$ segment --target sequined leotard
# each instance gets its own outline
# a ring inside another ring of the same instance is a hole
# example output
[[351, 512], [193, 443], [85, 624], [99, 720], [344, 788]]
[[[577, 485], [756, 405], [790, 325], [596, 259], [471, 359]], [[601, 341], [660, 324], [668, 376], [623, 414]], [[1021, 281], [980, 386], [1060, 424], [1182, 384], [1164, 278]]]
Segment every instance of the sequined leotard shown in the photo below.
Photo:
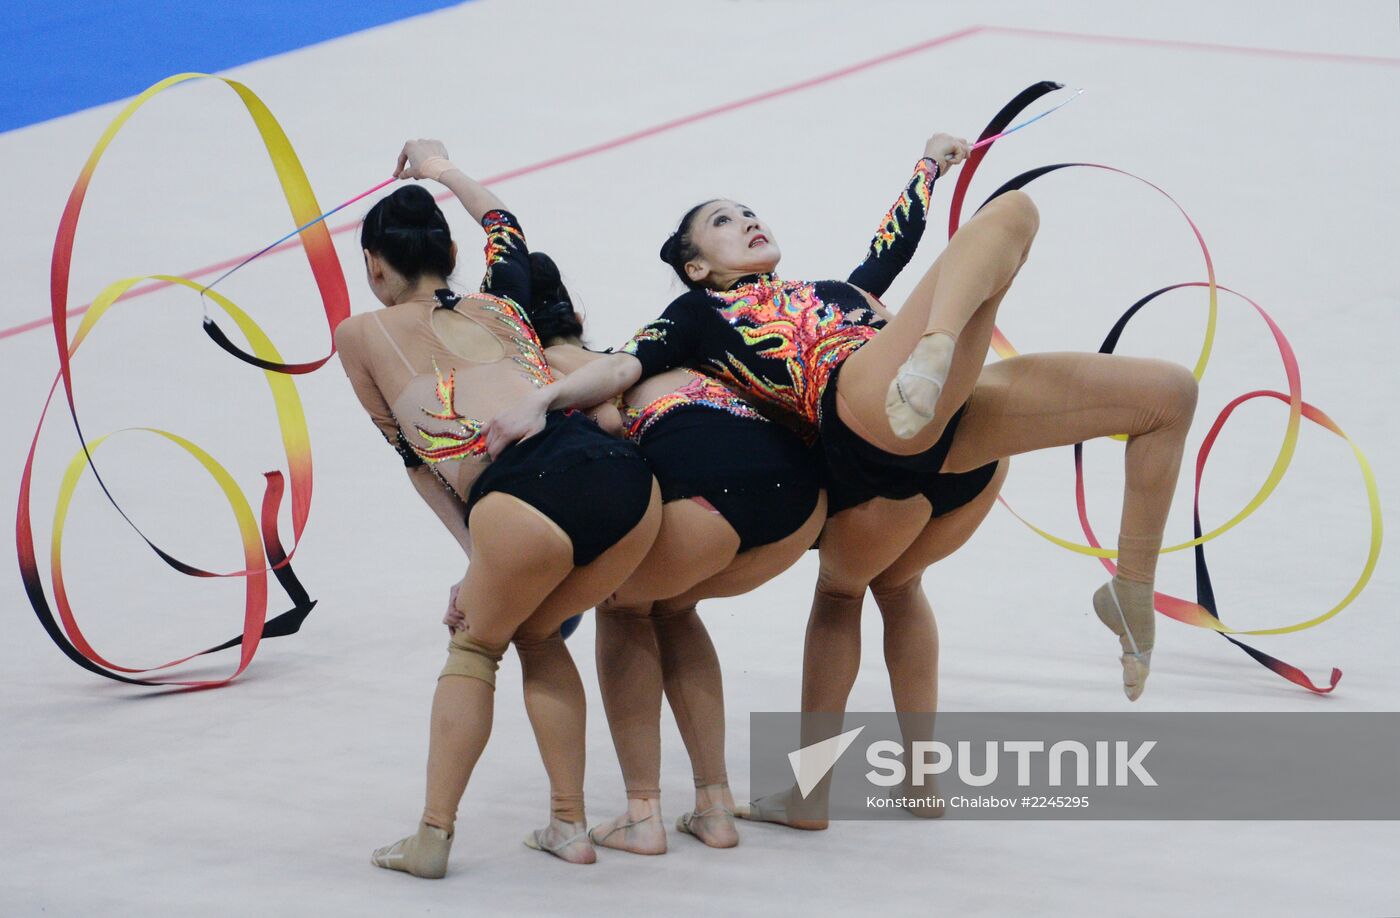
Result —
[[[658, 482], [664, 504], [693, 498], [721, 515], [739, 537], [739, 553], [786, 539], [804, 526], [816, 511], [822, 490], [821, 457], [791, 431], [764, 418], [748, 402], [717, 381], [687, 369], [676, 368], [647, 379], [613, 400], [625, 420], [623, 435], [636, 444]], [[547, 358], [567, 373], [603, 355], [575, 345], [561, 344], [548, 348]]]
[[643, 378], [678, 365], [688, 366], [726, 383], [769, 415], [823, 448], [831, 514], [879, 496], [903, 499], [923, 492], [938, 515], [972, 500], [991, 477], [992, 465], [958, 477], [938, 474], [961, 415], [951, 419], [939, 444], [915, 457], [899, 457], [874, 447], [846, 429], [834, 410], [835, 379], [844, 360], [877, 334], [885, 323], [866, 296], [880, 297], [912, 257], [923, 234], [938, 166], [924, 158], [876, 231], [863, 262], [843, 281], [784, 281], [771, 274], [743, 277], [727, 291], [691, 290], [674, 300], [658, 319], [643, 327], [622, 349], [642, 362]]
[[[510, 494], [541, 510], [572, 538], [576, 564], [586, 564], [627, 533], [646, 512], [652, 478], [634, 447], [606, 435], [582, 415], [550, 414], [545, 431], [507, 449], [493, 464], [481, 431], [490, 419], [529, 392], [553, 381], [542, 347], [520, 303], [530, 302], [531, 286], [528, 250], [518, 222], [509, 212], [497, 210], [484, 215], [486, 270], [480, 292], [464, 297], [439, 289], [435, 302], [411, 301], [345, 319], [335, 332], [342, 365], [363, 407], [412, 472], [426, 466], [445, 487], [465, 520], [475, 503], [492, 490]], [[435, 318], [443, 322], [474, 324], [473, 354], [456, 353], [435, 327]], [[596, 500], [578, 500], [578, 493], [598, 495]]]
[[900, 197], [882, 219], [865, 258], [846, 281], [784, 281], [773, 275], [754, 275], [741, 279], [727, 291], [691, 290], [674, 300], [658, 319], [641, 329], [622, 349], [640, 359], [645, 377], [682, 364], [721, 380], [809, 439], [815, 439], [821, 416], [821, 394], [840, 363], [884, 327], [884, 321], [872, 308], [865, 294], [880, 297], [915, 253], [923, 232], [937, 167], [930, 159], [922, 159]]
[[632, 442], [640, 443], [646, 433], [664, 418], [672, 415], [680, 409], [700, 408], [725, 412], [733, 416], [763, 422], [767, 420], [748, 403], [723, 384], [693, 371], [687, 369], [678, 371], [687, 379], [683, 385], [640, 406], [635, 405], [621, 395], [616, 403], [626, 423], [624, 434]]

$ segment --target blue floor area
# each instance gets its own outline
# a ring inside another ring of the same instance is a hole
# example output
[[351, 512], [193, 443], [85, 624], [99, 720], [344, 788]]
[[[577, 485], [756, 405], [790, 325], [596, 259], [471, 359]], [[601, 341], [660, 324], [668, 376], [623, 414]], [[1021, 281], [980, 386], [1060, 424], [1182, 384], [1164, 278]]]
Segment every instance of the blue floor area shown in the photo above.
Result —
[[163, 0], [82, 0], [72, 3], [35, 0], [6, 3], [0, 33], [0, 133], [136, 94], [165, 76], [184, 71], [215, 72], [400, 19], [459, 4], [462, 0]]

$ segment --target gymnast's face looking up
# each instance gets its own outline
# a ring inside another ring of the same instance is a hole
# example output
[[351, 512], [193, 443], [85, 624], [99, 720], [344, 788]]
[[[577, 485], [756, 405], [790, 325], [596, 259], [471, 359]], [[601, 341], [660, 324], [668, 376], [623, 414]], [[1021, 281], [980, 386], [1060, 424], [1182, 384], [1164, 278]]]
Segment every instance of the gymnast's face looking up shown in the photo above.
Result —
[[772, 272], [782, 256], [771, 232], [746, 205], [727, 199], [719, 199], [700, 205], [676, 234], [687, 244], [672, 263], [689, 286], [726, 290], [737, 278], [750, 274]]

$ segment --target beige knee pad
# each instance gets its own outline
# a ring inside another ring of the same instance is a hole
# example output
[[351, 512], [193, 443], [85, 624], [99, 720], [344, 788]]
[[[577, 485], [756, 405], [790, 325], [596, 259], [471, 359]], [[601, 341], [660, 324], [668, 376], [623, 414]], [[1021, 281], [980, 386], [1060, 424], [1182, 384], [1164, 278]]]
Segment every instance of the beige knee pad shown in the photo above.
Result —
[[456, 675], [479, 679], [494, 688], [496, 683], [496, 673], [505, 651], [505, 647], [493, 648], [476, 640], [467, 631], [463, 630], [455, 633], [449, 645], [449, 656], [440, 676]]

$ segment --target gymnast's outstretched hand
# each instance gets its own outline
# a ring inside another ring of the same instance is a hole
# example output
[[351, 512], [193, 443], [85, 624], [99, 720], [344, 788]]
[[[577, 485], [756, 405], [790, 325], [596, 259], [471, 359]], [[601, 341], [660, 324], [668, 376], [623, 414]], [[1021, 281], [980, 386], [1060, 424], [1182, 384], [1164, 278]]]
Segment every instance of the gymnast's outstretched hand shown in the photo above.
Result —
[[940, 175], [945, 174], [951, 169], [965, 160], [969, 154], [969, 145], [966, 139], [952, 136], [947, 134], [939, 133], [930, 137], [926, 143], [924, 156], [934, 160], [938, 166]]
[[484, 430], [488, 452], [494, 460], [504, 449], [543, 430], [545, 426], [545, 416], [548, 409], [548, 397], [545, 393], [549, 387], [535, 391], [507, 409], [499, 413], [485, 425]]
[[484, 217], [493, 210], [506, 210], [505, 205], [497, 196], [450, 161], [445, 145], [440, 140], [430, 139], [407, 140], [398, 156], [394, 176], [403, 180], [417, 179], [437, 181], [452, 191], [475, 221], [481, 223]]
[[544, 388], [535, 390], [508, 409], [496, 415], [484, 428], [489, 452], [494, 460], [508, 446], [543, 430], [547, 411], [595, 406], [624, 392], [642, 378], [642, 365], [634, 355], [616, 352], [596, 360]]

